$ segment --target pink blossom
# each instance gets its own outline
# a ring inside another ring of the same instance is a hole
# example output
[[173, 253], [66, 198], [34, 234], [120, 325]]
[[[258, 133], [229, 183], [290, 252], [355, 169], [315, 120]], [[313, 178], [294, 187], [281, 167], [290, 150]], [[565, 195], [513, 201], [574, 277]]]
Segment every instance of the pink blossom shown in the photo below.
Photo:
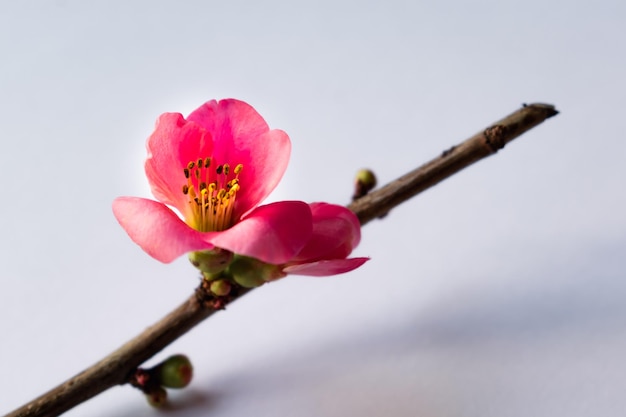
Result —
[[[113, 203], [113, 211], [118, 221], [134, 242], [155, 259], [167, 263], [188, 252], [219, 248], [275, 265], [302, 258], [304, 252], [320, 255], [319, 247], [310, 243], [313, 225], [311, 209], [305, 202], [285, 201], [258, 206], [277, 185], [287, 167], [291, 145], [288, 135], [280, 130], [270, 130], [263, 118], [250, 106], [242, 101], [229, 99], [207, 102], [189, 115], [187, 119], [177, 113], [165, 113], [158, 119], [154, 132], [147, 141], [148, 156], [144, 166], [152, 192], [158, 201], [135, 197], [119, 197]], [[306, 265], [314, 272], [322, 267], [304, 263], [300, 266], [307, 272]], [[346, 250], [336, 247], [330, 255], [342, 254]], [[322, 255], [316, 262], [323, 262], [326, 258]]]
[[354, 213], [342, 206], [324, 203], [311, 203], [310, 207], [312, 214], [312, 234], [302, 249], [288, 261], [282, 264], [270, 264], [245, 256], [236, 256], [227, 270], [227, 275], [240, 285], [249, 288], [260, 286], [266, 282], [280, 279], [289, 275], [327, 276], [339, 274], [355, 270], [370, 258], [347, 258], [360, 241], [360, 224]]
[[324, 203], [312, 203], [310, 206], [312, 214], [313, 228], [311, 236], [301, 251], [282, 267], [282, 273], [315, 276], [328, 276], [348, 272], [359, 267], [369, 259], [365, 257], [347, 258], [360, 241], [360, 225], [359, 221], [353, 212], [342, 206]]

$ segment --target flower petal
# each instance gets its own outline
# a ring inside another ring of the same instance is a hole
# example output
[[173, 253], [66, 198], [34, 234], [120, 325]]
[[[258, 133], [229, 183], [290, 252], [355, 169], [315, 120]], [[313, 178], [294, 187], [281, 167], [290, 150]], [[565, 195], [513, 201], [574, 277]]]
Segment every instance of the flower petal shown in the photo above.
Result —
[[207, 240], [216, 246], [243, 255], [258, 259], [264, 262], [272, 264], [282, 264], [288, 261], [303, 248], [310, 236], [312, 228], [311, 211], [306, 203], [298, 201], [283, 201], [262, 206], [255, 209], [239, 222], [229, 229], [211, 234]]
[[180, 256], [188, 252], [201, 250], [211, 249], [215, 246], [205, 240], [206, 235], [191, 228], [186, 224], [169, 208], [163, 204], [152, 200], [133, 197], [119, 197], [113, 201], [113, 212], [118, 221], [133, 241], [152, 257], [162, 262], [167, 263], [171, 262]]
[[313, 230], [311, 238], [307, 244], [303, 249], [292, 261], [297, 262], [310, 262], [327, 259], [342, 259], [347, 257], [358, 244], [360, 241], [360, 224], [357, 218], [352, 211], [342, 206], [324, 203], [313, 203], [310, 205], [313, 218]]
[[369, 258], [362, 257], [358, 258], [343, 259], [327, 260], [323, 260], [311, 263], [288, 266], [283, 269], [283, 272], [290, 274], [312, 276], [329, 276], [343, 273], [351, 271], [359, 267], [369, 260]]
[[226, 142], [239, 141], [243, 141], [243, 143], [235, 143], [231, 149], [245, 149], [248, 140], [269, 131], [269, 127], [260, 114], [250, 105], [242, 101], [234, 99], [224, 99], [219, 101], [213, 100], [207, 102], [187, 116], [187, 120], [193, 122], [212, 134], [215, 142], [221, 145], [225, 151], [229, 146]]
[[235, 220], [243, 216], [267, 197], [276, 186], [286, 170], [291, 150], [291, 143], [287, 134], [280, 130], [270, 130], [264, 119], [257, 113], [255, 109], [246, 103], [235, 99], [226, 99], [218, 102], [214, 100], [206, 103], [190, 114], [188, 120], [195, 123], [210, 133], [214, 142], [213, 157], [219, 163], [227, 162], [233, 166], [243, 163], [243, 169], [239, 176], [241, 189], [238, 193], [234, 214]]
[[182, 193], [182, 186], [188, 183], [183, 171], [189, 161], [197, 159], [203, 152], [210, 154], [213, 146], [210, 134], [194, 123], [188, 123], [180, 113], [165, 113], [158, 118], [154, 131], [147, 141], [148, 156], [145, 163], [145, 171], [153, 193], [156, 199], [164, 203], [175, 207], [187, 218], [189, 205], [187, 203], [188, 197]]

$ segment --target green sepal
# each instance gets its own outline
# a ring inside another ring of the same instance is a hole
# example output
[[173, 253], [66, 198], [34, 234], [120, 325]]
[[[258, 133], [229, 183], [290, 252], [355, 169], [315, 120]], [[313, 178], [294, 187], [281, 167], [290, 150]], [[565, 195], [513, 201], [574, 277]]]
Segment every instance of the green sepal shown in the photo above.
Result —
[[260, 286], [269, 281], [275, 280], [286, 276], [281, 267], [277, 265], [268, 264], [256, 259], [239, 255], [235, 255], [233, 260], [226, 272], [236, 283], [246, 288], [254, 288]]
[[198, 251], [189, 253], [188, 257], [191, 263], [202, 272], [207, 274], [214, 275], [223, 271], [229, 266], [234, 256], [232, 252], [218, 248], [207, 251]]

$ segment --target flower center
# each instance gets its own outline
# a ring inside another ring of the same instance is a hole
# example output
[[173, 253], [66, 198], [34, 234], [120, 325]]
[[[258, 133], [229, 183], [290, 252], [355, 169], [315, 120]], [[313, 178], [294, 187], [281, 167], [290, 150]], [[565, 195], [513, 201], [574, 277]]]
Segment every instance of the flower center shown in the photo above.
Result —
[[212, 231], [222, 231], [232, 226], [232, 215], [237, 192], [240, 188], [238, 176], [244, 165], [238, 164], [232, 171], [229, 164], [219, 165], [212, 170], [211, 165], [211, 157], [189, 162], [183, 170], [188, 183], [182, 186], [182, 193], [187, 195], [191, 216], [186, 217], [186, 222], [195, 229], [203, 232]]

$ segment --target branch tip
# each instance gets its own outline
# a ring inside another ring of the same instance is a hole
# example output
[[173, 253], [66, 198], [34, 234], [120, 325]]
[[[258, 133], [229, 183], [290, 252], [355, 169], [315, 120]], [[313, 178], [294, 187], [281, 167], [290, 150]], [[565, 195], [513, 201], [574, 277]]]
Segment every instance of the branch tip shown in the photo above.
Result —
[[559, 110], [556, 110], [555, 106], [550, 104], [544, 103], [530, 103], [532, 104], [523, 103], [522, 107], [525, 108], [531, 107], [544, 112], [545, 113], [545, 117], [546, 119], [550, 118], [559, 114]]

